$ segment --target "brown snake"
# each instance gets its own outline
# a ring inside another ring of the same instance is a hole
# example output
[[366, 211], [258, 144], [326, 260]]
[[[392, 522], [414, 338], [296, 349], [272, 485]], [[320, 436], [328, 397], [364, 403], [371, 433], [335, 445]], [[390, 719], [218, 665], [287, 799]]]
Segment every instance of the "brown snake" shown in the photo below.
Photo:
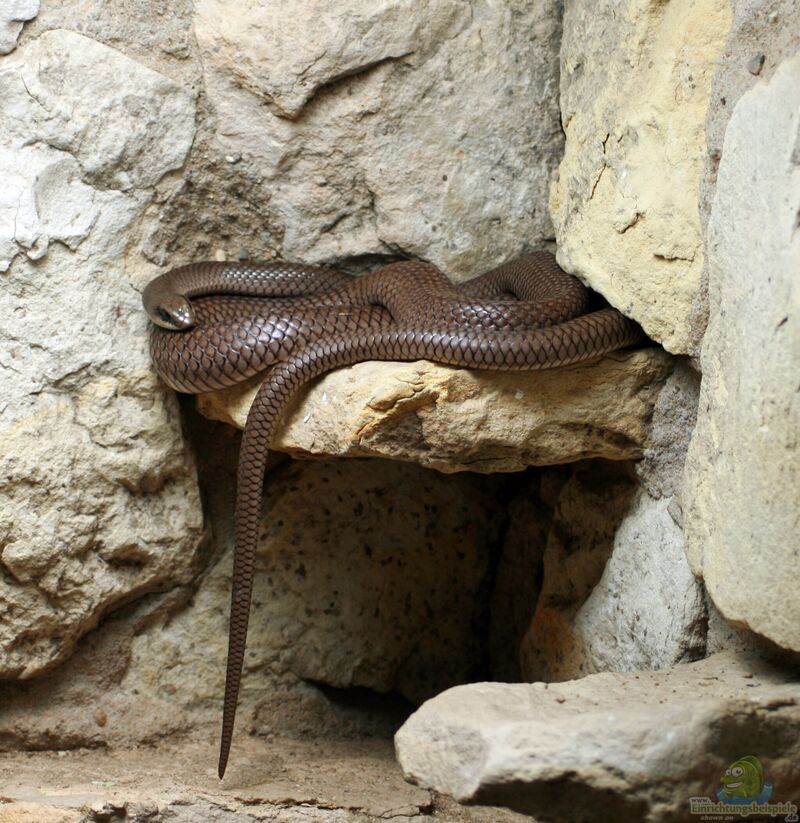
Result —
[[330, 269], [286, 263], [199, 263], [177, 268], [154, 279], [144, 290], [143, 303], [152, 321], [150, 351], [158, 372], [168, 385], [181, 392], [200, 393], [230, 386], [271, 367], [248, 414], [240, 451], [236, 499], [234, 565], [219, 775], [223, 777], [229, 755], [245, 650], [267, 453], [288, 403], [303, 384], [332, 369], [366, 360], [412, 361], [422, 358], [449, 365], [495, 370], [537, 370], [577, 363], [643, 340], [641, 328], [612, 307], [590, 311], [589, 292], [578, 280], [563, 272], [549, 253], [535, 253], [508, 263], [456, 287], [433, 265], [416, 262], [394, 263], [357, 278]]

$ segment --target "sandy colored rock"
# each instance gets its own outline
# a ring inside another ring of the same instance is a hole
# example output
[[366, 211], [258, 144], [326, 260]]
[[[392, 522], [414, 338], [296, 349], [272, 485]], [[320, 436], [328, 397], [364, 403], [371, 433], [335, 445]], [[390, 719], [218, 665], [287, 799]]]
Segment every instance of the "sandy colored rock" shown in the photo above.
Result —
[[373, 255], [423, 257], [459, 279], [474, 275], [553, 237], [546, 194], [563, 146], [556, 96], [560, 26], [559, 4], [553, 0], [504, 0], [489, 7], [453, 0], [424, 3], [390, 0], [369, 4], [348, 0], [334, 6], [302, 0], [277, 5], [262, 1], [245, 5], [232, 14], [221, 0], [198, 2], [193, 26], [204, 68], [207, 96], [218, 120], [215, 143], [225, 155], [256, 167], [266, 186], [261, 210], [269, 209], [270, 227], [280, 238], [282, 256], [313, 263], [348, 258], [367, 264]]
[[703, 379], [697, 425], [687, 459], [683, 501], [687, 551], [695, 571], [703, 576], [710, 595], [723, 615], [790, 649], [800, 650], [800, 567], [797, 562], [800, 486], [797, 434], [800, 424], [796, 378], [800, 355], [800, 299], [797, 274], [800, 269], [800, 234], [797, 230], [800, 197], [800, 55], [784, 62], [769, 81], [760, 83], [741, 97], [728, 126], [709, 225], [709, 283], [710, 319], [702, 350]]
[[716, 798], [721, 776], [733, 761], [756, 751], [774, 788], [773, 802], [796, 801], [800, 788], [796, 765], [800, 752], [800, 682], [797, 670], [776, 667], [756, 657], [721, 654], [697, 663], [680, 665], [666, 671], [631, 674], [603, 673], [564, 683], [507, 684], [485, 683], [456, 687], [425, 703], [402, 727], [394, 740], [404, 775], [414, 783], [448, 793], [459, 800], [498, 804], [548, 820], [569, 823], [577, 820], [662, 823], [691, 819], [690, 798]]
[[45, 805], [40, 803], [20, 802], [13, 802], [0, 806], [0, 823], [81, 823], [82, 813], [77, 809], [67, 810], [54, 805]]
[[675, 354], [690, 351], [692, 303], [700, 286], [703, 263], [703, 241], [698, 200], [706, 153], [705, 128], [713, 76], [732, 19], [728, 0], [682, 0], [665, 4], [659, 0], [593, 1], [570, 4], [565, 13], [561, 60], [561, 107], [567, 146], [550, 199], [560, 264], [603, 294], [611, 303], [640, 322], [650, 337]]
[[193, 461], [182, 440], [176, 399], [161, 388], [150, 366], [139, 299], [123, 273], [129, 231], [152, 195], [146, 189], [183, 160], [194, 134], [194, 99], [190, 92], [112, 49], [69, 31], [50, 31], [6, 57], [0, 77], [0, 171], [5, 172], [0, 203], [0, 267], [7, 271], [0, 297], [0, 334], [4, 341], [0, 372], [2, 451], [0, 481], [0, 679], [29, 678], [64, 660], [107, 611], [137, 596], [188, 582], [195, 572], [202, 520]]
[[327, 823], [377, 823], [388, 820], [398, 823], [530, 823], [529, 819], [509, 810], [495, 807], [460, 807], [450, 799], [404, 783], [389, 740], [310, 743], [281, 739], [268, 742], [244, 735], [238, 743], [242, 762], [230, 766], [224, 782], [218, 780], [214, 767], [215, 741], [188, 737], [159, 747], [0, 755], [0, 783], [3, 787], [3, 800], [0, 804], [0, 823], [82, 823], [121, 819], [135, 823]]
[[[595, 457], [617, 460], [641, 457], [656, 396], [672, 367], [671, 358], [655, 348], [615, 354], [588, 363], [535, 373], [491, 373], [441, 366], [425, 361], [402, 363], [368, 362], [330, 373], [301, 394], [274, 446], [293, 455], [379, 456], [413, 461], [440, 471], [510, 472], [532, 465], [548, 465]], [[242, 427], [258, 386], [253, 383], [197, 398], [201, 413]]]
[[521, 669], [524, 680], [567, 680], [600, 671], [630, 671], [668, 666], [703, 655], [706, 614], [701, 587], [692, 574], [683, 551], [682, 533], [668, 512], [670, 498], [654, 500], [636, 485], [628, 466], [610, 466], [599, 463], [579, 468], [560, 491], [544, 553], [542, 586], [535, 613], [521, 645]]

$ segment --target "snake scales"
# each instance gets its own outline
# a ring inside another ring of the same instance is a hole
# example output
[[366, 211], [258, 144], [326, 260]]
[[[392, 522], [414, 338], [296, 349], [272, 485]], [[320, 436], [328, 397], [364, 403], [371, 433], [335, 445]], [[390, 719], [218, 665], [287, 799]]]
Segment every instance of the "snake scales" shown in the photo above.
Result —
[[551, 255], [539, 253], [519, 258], [456, 287], [433, 265], [417, 262], [394, 263], [357, 278], [330, 269], [286, 263], [198, 263], [177, 268], [154, 279], [143, 292], [143, 303], [152, 321], [150, 348], [156, 369], [169, 386], [181, 392], [200, 393], [230, 386], [271, 367], [249, 411], [240, 451], [236, 497], [234, 566], [219, 772], [223, 777], [230, 749], [247, 634], [265, 466], [268, 450], [287, 404], [303, 384], [332, 369], [366, 360], [429, 360], [458, 366], [497, 370], [535, 370], [577, 363], [638, 342], [644, 337], [639, 327], [612, 307], [591, 311], [588, 290], [560, 269]]

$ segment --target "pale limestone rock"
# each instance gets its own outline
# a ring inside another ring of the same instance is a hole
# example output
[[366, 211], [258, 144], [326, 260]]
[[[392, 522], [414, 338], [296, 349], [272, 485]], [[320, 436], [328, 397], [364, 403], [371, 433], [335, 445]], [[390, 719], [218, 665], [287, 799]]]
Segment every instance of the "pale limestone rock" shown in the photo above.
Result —
[[29, 678], [63, 660], [109, 609], [145, 593], [189, 582], [194, 573], [202, 520], [193, 462], [182, 442], [176, 400], [161, 388], [150, 366], [140, 300], [123, 273], [132, 227], [153, 194], [143, 190], [182, 162], [194, 135], [193, 94], [118, 52], [72, 32], [50, 30], [2, 61], [0, 84], [0, 171], [6, 173], [0, 195], [0, 266], [7, 271], [0, 297], [0, 381], [2, 442], [0, 500], [0, 678]]
[[[183, 162], [194, 137], [194, 96], [169, 80], [107, 47], [73, 32], [57, 30], [46, 32], [6, 61], [0, 73], [0, 172], [6, 184], [0, 192], [0, 271], [6, 271], [20, 250], [35, 261], [44, 256], [53, 239], [75, 249], [85, 240], [97, 220], [106, 224], [110, 218], [118, 224], [97, 233], [96, 242], [105, 234], [114, 243], [146, 201], [134, 188], [151, 186]], [[129, 198], [122, 197], [120, 190], [129, 192]]]
[[27, 95], [25, 119], [18, 125], [45, 143], [73, 154], [88, 182], [107, 188], [123, 190], [154, 185], [165, 173], [181, 166], [193, 140], [195, 112], [192, 93], [180, 87], [168, 78], [137, 63], [116, 50], [71, 31], [46, 31], [11, 60]]
[[195, 22], [199, 44], [220, 68], [229, 73], [246, 88], [274, 104], [280, 114], [295, 118], [314, 94], [323, 86], [335, 80], [364, 71], [381, 62], [430, 51], [444, 40], [456, 35], [469, 23], [469, 5], [463, 0], [435, 0], [422, 6], [412, 0], [381, 0], [367, 5], [351, 1], [332, 5], [322, 0], [291, 0], [280, 5], [256, 3], [244, 14], [231, 14], [229, 6], [221, 0], [202, 0], [197, 5]]
[[[485, 616], [487, 593], [484, 588], [492, 545], [497, 541], [502, 509], [492, 490], [492, 479], [465, 475], [450, 477], [412, 465], [386, 460], [292, 462], [275, 470], [266, 490], [267, 503], [262, 523], [246, 663], [245, 701], [260, 698], [298, 677], [339, 687], [365, 686], [380, 692], [394, 691], [419, 701], [465, 678], [481, 659], [481, 642], [473, 627]], [[217, 705], [223, 688], [232, 564], [229, 529], [217, 527], [225, 552], [203, 580], [190, 608], [134, 639], [131, 668], [124, 687], [149, 694], [165, 694], [181, 706]], [[226, 476], [215, 477], [216, 494], [230, 495]], [[281, 712], [274, 717], [273, 730], [281, 733]]]
[[544, 554], [543, 584], [533, 619], [521, 646], [521, 670], [525, 680], [565, 680], [600, 671], [632, 671], [645, 668], [660, 668], [702, 655], [706, 614], [701, 587], [692, 574], [683, 552], [682, 533], [668, 512], [670, 498], [654, 500], [636, 486], [626, 467], [616, 468], [597, 464], [579, 469], [561, 490]]
[[488, 6], [445, 0], [422, 4], [399, 0], [368, 4], [351, 0], [333, 6], [297, 1], [279, 6], [260, 0], [239, 9], [234, 16], [220, 0], [205, 0], [197, 6], [194, 29], [203, 63], [207, 93], [217, 117], [216, 143], [224, 154], [256, 167], [265, 183], [271, 228], [281, 234], [282, 256], [312, 262], [370, 255], [422, 256], [462, 280], [552, 237], [546, 189], [563, 147], [556, 96], [560, 18], [556, 0], [503, 0]]
[[161, 395], [152, 373], [142, 368], [93, 378], [84, 372], [65, 394], [49, 388], [26, 410], [21, 409], [3, 425], [3, 479], [0, 485], [0, 569], [0, 672], [3, 678], [28, 678], [70, 655], [78, 638], [96, 625], [101, 615], [113, 606], [145, 592], [190, 581], [194, 568], [194, 548], [203, 526], [190, 458], [180, 443], [178, 418], [173, 403]]
[[0, 151], [0, 174], [8, 184], [0, 194], [0, 270], [6, 271], [17, 254], [24, 249], [29, 259], [37, 260], [45, 255], [51, 241], [60, 241], [73, 250], [88, 236], [97, 218], [101, 202], [110, 205], [114, 196], [98, 191], [82, 182], [80, 166], [70, 154], [45, 146], [33, 145], [10, 151]]
[[[294, 454], [376, 456], [413, 461], [440, 471], [508, 472], [534, 465], [546, 465], [596, 457], [620, 460], [641, 456], [655, 399], [672, 366], [671, 359], [658, 349], [647, 349], [631, 352], [619, 352], [597, 360], [564, 368], [528, 373], [505, 373], [460, 369], [419, 361], [412, 363], [368, 362], [330, 373], [301, 393], [299, 402], [290, 413], [273, 447]], [[202, 414], [242, 427], [258, 386], [251, 383], [197, 398]]]
[[3, 0], [0, 10], [0, 55], [8, 54], [15, 49], [17, 41], [25, 22], [35, 18], [39, 11], [40, 0]]
[[566, 8], [561, 59], [561, 106], [567, 147], [549, 201], [556, 230], [559, 263], [579, 276], [616, 306], [640, 322], [649, 336], [675, 354], [690, 350], [692, 303], [700, 286], [703, 263], [703, 243], [698, 201], [706, 151], [705, 126], [713, 75], [732, 18], [728, 0], [681, 0], [664, 4], [660, 0], [580, 1]]
[[566, 683], [505, 684], [483, 683], [456, 687], [425, 703], [402, 727], [395, 737], [397, 755], [407, 779], [464, 801], [494, 803], [550, 821], [613, 820], [622, 823], [658, 823], [690, 819], [690, 797], [715, 799], [721, 777], [732, 762], [749, 753], [757, 752], [774, 787], [773, 801], [796, 800], [800, 787], [796, 764], [800, 755], [800, 684], [796, 670], [778, 668], [756, 657], [721, 654], [700, 662], [657, 672], [596, 674]]
[[797, 228], [800, 194], [800, 55], [782, 63], [768, 82], [762, 82], [741, 97], [728, 126], [709, 225], [709, 281], [710, 319], [702, 350], [703, 378], [698, 419], [687, 461], [683, 499], [687, 552], [696, 572], [702, 574], [711, 597], [726, 618], [746, 626], [787, 648], [800, 651], [800, 567], [797, 562], [800, 486], [797, 433], [800, 428], [800, 410], [796, 382], [800, 353], [800, 293], [797, 286], [800, 267], [800, 233]]

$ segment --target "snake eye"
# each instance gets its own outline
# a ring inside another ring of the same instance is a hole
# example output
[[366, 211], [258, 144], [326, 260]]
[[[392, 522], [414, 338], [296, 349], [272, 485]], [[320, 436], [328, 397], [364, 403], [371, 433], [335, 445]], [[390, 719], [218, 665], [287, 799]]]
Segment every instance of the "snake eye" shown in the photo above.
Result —
[[150, 307], [148, 311], [151, 319], [156, 325], [169, 330], [178, 331], [190, 328], [195, 323], [189, 303], [183, 299], [174, 301], [164, 300]]

